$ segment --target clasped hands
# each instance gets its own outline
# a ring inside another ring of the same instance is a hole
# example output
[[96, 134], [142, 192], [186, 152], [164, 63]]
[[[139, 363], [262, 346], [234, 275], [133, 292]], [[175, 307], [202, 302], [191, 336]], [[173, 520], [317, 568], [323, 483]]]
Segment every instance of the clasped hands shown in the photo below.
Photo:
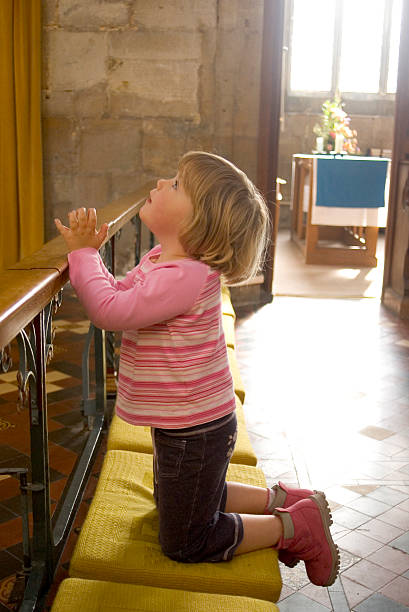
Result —
[[70, 252], [74, 250], [87, 247], [91, 247], [97, 250], [101, 247], [107, 236], [108, 232], [108, 224], [104, 223], [98, 231], [96, 229], [97, 217], [95, 208], [90, 208], [87, 212], [86, 208], [79, 208], [68, 213], [69, 223], [69, 227], [64, 226], [58, 218], [54, 220], [57, 228], [64, 239]]

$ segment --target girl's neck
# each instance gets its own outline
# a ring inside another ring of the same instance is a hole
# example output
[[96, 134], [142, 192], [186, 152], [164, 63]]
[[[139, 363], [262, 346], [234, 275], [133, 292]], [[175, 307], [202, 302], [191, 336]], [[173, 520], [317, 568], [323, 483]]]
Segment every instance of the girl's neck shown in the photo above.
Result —
[[161, 252], [159, 256], [157, 261], [161, 262], [187, 258], [189, 257], [182, 246], [179, 241], [173, 242], [169, 242], [165, 241], [159, 241], [161, 245]]

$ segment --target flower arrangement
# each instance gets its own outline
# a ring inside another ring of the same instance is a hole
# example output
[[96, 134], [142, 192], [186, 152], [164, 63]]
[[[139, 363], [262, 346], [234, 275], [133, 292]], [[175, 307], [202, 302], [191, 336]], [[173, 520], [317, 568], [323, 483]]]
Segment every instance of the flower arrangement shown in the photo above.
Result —
[[342, 147], [345, 152], [351, 154], [357, 154], [361, 151], [358, 146], [357, 135], [356, 130], [351, 130], [350, 125], [351, 120], [343, 109], [344, 104], [337, 95], [334, 100], [327, 100], [323, 103], [322, 108], [323, 113], [321, 123], [314, 126], [313, 131], [316, 136], [323, 137], [323, 147], [325, 152], [330, 152], [335, 150], [335, 143], [337, 134], [343, 136], [343, 142]]

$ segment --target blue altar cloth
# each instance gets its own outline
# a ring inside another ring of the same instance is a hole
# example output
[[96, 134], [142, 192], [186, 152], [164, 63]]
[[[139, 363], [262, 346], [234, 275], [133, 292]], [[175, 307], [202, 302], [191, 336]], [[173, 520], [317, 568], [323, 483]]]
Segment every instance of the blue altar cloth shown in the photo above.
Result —
[[316, 195], [315, 206], [355, 208], [376, 208], [385, 206], [385, 185], [389, 160], [385, 158], [336, 157], [320, 157], [316, 159], [317, 166], [316, 183]]

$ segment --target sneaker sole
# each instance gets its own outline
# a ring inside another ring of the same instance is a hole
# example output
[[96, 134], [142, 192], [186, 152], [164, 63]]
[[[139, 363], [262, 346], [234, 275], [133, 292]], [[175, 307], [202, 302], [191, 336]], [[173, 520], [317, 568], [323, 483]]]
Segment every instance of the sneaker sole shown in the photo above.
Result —
[[321, 586], [326, 587], [331, 586], [335, 581], [339, 572], [340, 561], [339, 548], [334, 542], [329, 528], [333, 522], [329, 506], [324, 493], [318, 491], [309, 498], [312, 499], [319, 509], [324, 529], [327, 542], [330, 548], [332, 559], [332, 567], [330, 575], [326, 583]]

